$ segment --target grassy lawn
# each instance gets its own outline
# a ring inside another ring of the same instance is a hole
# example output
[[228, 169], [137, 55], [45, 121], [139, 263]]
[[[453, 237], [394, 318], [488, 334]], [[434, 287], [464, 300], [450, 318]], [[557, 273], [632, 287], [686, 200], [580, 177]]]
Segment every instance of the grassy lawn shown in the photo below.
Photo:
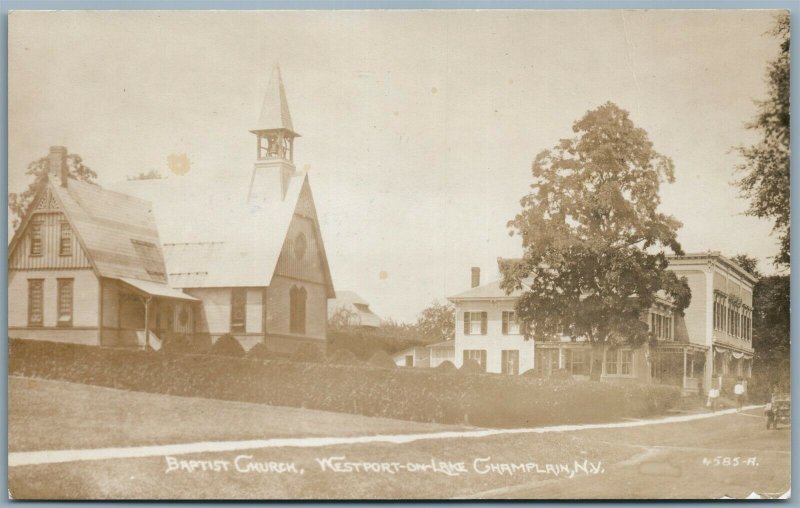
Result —
[[[178, 499], [188, 497], [198, 499], [258, 499], [313, 498], [336, 499], [450, 498], [469, 493], [511, 486], [524, 479], [518, 475], [479, 474], [471, 470], [474, 458], [491, 458], [492, 462], [570, 463], [575, 460], [621, 460], [636, 452], [607, 445], [594, 445], [576, 434], [500, 436], [480, 439], [448, 439], [410, 443], [402, 445], [378, 444], [327, 447], [315, 449], [291, 449], [257, 450], [246, 452], [189, 455], [180, 457], [186, 459], [234, 461], [237, 455], [252, 455], [254, 460], [294, 462], [303, 474], [275, 474], [199, 471], [177, 471], [166, 473], [166, 460], [162, 457], [11, 468], [9, 484], [15, 498], [43, 497], [64, 499], [79, 498]], [[335, 456], [344, 457], [349, 461], [427, 463], [434, 459], [438, 461], [466, 462], [468, 473], [450, 476], [442, 473], [401, 471], [395, 474], [367, 472], [339, 473], [321, 470], [316, 460]], [[525, 479], [547, 479], [553, 476], [530, 474]]]
[[210, 440], [233, 440], [304, 436], [334, 436], [425, 432], [455, 429], [459, 427], [303, 409], [125, 391], [58, 381], [9, 377], [8, 436], [9, 451], [45, 450], [176, 443]]
[[[284, 448], [178, 456], [179, 460], [228, 461], [228, 471], [168, 471], [166, 457], [93, 461], [13, 467], [9, 470], [9, 487], [15, 499], [378, 499], [507, 498], [525, 499], [668, 498], [717, 498], [724, 495], [742, 498], [753, 492], [777, 494], [788, 490], [790, 478], [790, 429], [766, 430], [758, 409], [747, 414], [731, 414], [698, 421], [620, 429], [599, 429], [562, 433], [507, 435], [468, 439], [439, 439], [400, 444], [364, 444], [306, 448]], [[11, 451], [271, 437], [423, 432], [456, 428], [309, 410], [127, 392], [60, 382], [13, 378], [10, 382], [9, 442]], [[322, 469], [317, 459], [344, 457], [347, 462], [422, 464], [448, 462], [464, 464], [464, 472], [454, 475], [433, 471], [385, 471], [337, 472]], [[236, 471], [235, 460], [239, 455], [253, 456], [243, 462], [293, 462], [297, 472], [278, 473]], [[548, 466], [569, 465], [586, 460], [600, 467], [597, 475], [547, 471]], [[486, 463], [538, 464], [538, 471], [518, 472], [486, 471]], [[718, 457], [756, 458], [756, 464], [727, 466], [703, 463]], [[476, 470], [474, 461], [486, 459]]]
[[437, 369], [409, 369], [383, 368], [362, 364], [357, 365], [248, 359], [209, 355], [166, 354], [29, 340], [9, 341], [9, 373], [14, 376], [65, 381], [121, 390], [299, 408], [421, 422], [501, 428], [616, 421], [625, 418], [649, 417], [664, 414], [679, 402], [680, 394], [676, 387], [633, 383], [604, 383], [579, 380], [550, 380], [525, 376], [441, 371]]

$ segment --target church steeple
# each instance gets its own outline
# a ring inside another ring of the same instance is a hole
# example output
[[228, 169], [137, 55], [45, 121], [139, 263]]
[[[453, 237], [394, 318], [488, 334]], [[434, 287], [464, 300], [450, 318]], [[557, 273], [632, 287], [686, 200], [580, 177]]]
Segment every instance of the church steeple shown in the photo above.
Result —
[[293, 160], [294, 150], [294, 138], [301, 136], [294, 130], [279, 67], [275, 64], [266, 92], [256, 128], [249, 130], [257, 136], [257, 155], [254, 167], [248, 199], [252, 204], [262, 201], [284, 200], [291, 177], [297, 173]]
[[279, 66], [276, 64], [273, 68], [272, 73], [264, 99], [256, 128], [251, 130], [257, 137], [257, 159], [262, 160], [278, 158], [293, 162], [293, 139], [300, 136], [294, 130]]

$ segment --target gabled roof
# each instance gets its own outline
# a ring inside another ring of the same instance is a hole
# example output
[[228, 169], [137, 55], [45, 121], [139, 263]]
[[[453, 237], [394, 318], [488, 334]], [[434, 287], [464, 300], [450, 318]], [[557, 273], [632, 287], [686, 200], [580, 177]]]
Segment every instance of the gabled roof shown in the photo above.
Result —
[[329, 304], [344, 305], [357, 304], [366, 305], [370, 304], [356, 293], [352, 291], [340, 290], [336, 290], [336, 298], [330, 301]]
[[338, 310], [343, 308], [355, 314], [359, 325], [378, 327], [381, 323], [381, 318], [372, 311], [369, 307], [369, 303], [353, 291], [336, 291], [336, 298], [328, 301], [328, 316], [332, 317]]
[[[115, 188], [126, 193], [152, 200], [155, 218], [161, 236], [170, 286], [178, 288], [270, 286], [292, 219], [302, 196], [306, 194], [313, 203], [306, 173], [298, 173], [290, 177], [285, 199], [251, 203], [246, 200], [247, 181], [241, 178], [200, 183], [188, 176], [172, 178], [120, 182]], [[321, 237], [316, 239], [320, 247], [328, 292], [333, 297], [333, 287]]]
[[279, 67], [275, 64], [265, 95], [257, 125], [251, 132], [255, 132], [263, 130], [285, 129], [295, 134], [289, 109]]
[[[89, 258], [98, 276], [112, 278], [128, 278], [165, 284], [164, 261], [151, 204], [146, 201], [108, 190], [95, 184], [69, 179], [67, 188], [48, 181], [34, 198], [34, 204], [47, 192], [51, 193], [75, 232], [77, 239]], [[32, 209], [18, 229], [9, 247], [9, 256], [15, 248], [33, 213]]]
[[515, 290], [508, 294], [500, 287], [501, 281], [497, 280], [473, 288], [453, 296], [448, 297], [448, 300], [453, 301], [468, 300], [472, 299], [476, 300], [495, 299], [514, 299], [518, 297], [522, 294], [522, 290]]

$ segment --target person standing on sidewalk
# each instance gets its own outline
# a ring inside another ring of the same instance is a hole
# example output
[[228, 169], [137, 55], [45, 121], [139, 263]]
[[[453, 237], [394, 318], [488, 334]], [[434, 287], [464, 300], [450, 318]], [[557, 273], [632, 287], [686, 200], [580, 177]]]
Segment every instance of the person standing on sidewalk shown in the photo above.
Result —
[[707, 405], [711, 408], [712, 412], [716, 412], [717, 404], [717, 400], [719, 396], [719, 390], [712, 386], [708, 393], [708, 401]]
[[740, 376], [737, 381], [737, 383], [734, 387], [734, 392], [736, 399], [739, 413], [741, 411], [743, 406], [744, 394], [745, 392], [743, 380]]

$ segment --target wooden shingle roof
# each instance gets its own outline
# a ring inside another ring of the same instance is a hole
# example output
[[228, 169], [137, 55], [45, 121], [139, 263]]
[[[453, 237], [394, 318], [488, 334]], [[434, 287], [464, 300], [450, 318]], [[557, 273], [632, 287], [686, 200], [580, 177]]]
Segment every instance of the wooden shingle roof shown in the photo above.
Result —
[[165, 283], [167, 279], [163, 255], [151, 205], [148, 201], [111, 191], [97, 185], [70, 179], [67, 188], [50, 182], [48, 186], [60, 203], [100, 276], [115, 278], [128, 278]]
[[[48, 180], [34, 198], [34, 204], [42, 199], [54, 199], [75, 232], [78, 241], [85, 252], [98, 276], [112, 278], [127, 278], [165, 284], [167, 280], [165, 265], [151, 204], [147, 201], [108, 190], [94, 184], [70, 179], [66, 188]], [[27, 224], [35, 211], [31, 208], [9, 244], [9, 256], [17, 248]]]

